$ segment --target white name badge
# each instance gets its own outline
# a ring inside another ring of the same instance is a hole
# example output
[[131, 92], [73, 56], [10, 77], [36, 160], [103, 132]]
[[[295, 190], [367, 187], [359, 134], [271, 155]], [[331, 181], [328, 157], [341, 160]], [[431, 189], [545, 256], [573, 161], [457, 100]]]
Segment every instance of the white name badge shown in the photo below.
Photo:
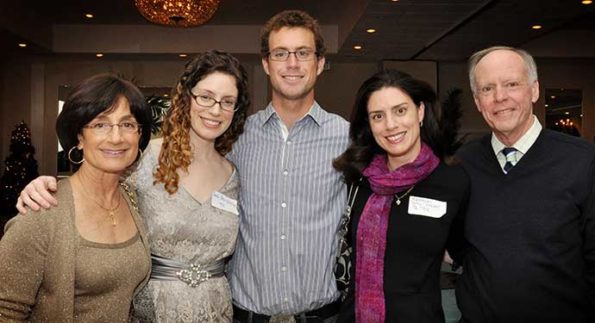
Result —
[[415, 196], [410, 196], [409, 200], [408, 213], [411, 214], [431, 217], [434, 218], [439, 218], [446, 214], [447, 208], [447, 203], [443, 201]]
[[216, 208], [232, 213], [236, 215], [239, 215], [237, 203], [237, 201], [219, 192], [215, 191], [212, 195], [211, 201], [211, 205]]

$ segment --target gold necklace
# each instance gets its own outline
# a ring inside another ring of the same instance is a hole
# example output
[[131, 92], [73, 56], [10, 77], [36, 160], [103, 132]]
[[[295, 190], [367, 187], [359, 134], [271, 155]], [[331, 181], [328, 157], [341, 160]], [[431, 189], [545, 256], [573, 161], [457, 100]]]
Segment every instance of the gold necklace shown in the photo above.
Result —
[[411, 192], [415, 185], [411, 187], [404, 193], [404, 194], [400, 196], [395, 193], [394, 196], [396, 200], [395, 199], [395, 203], [398, 207], [401, 203], [401, 199], [402, 199], [408, 195]]
[[83, 184], [77, 176], [77, 179], [82, 188], [85, 195], [89, 198], [103, 210], [108, 212], [108, 216], [111, 220], [112, 225], [116, 227], [117, 223], [115, 216], [116, 216], [115, 211], [117, 211], [120, 206], [121, 202], [121, 195], [119, 191], [118, 194], [118, 201], [116, 206], [112, 208], [109, 208], [105, 207], [91, 196], [87, 191]]

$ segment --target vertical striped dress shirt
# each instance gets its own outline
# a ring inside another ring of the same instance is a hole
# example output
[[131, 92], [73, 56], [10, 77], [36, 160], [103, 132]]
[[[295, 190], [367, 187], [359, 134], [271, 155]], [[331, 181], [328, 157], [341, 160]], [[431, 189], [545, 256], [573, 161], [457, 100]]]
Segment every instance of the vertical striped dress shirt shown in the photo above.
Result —
[[308, 114], [298, 121], [284, 136], [280, 120], [272, 105], [248, 118], [244, 130], [228, 157], [236, 166], [240, 177], [240, 230], [235, 253], [228, 269], [228, 274], [235, 306], [265, 315], [300, 313], [321, 307], [336, 300], [339, 296], [333, 273], [337, 244], [336, 234], [346, 199], [346, 189], [340, 174], [332, 166], [332, 160], [340, 155], [348, 146], [348, 122], [338, 116], [325, 111], [315, 102]]

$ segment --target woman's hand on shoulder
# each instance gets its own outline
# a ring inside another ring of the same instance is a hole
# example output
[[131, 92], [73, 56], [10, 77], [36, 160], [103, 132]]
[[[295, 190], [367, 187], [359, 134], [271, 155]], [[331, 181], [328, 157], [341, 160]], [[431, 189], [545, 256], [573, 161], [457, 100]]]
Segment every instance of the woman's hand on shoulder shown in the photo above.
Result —
[[21, 192], [17, 201], [16, 208], [22, 214], [27, 214], [27, 207], [31, 208], [32, 210], [37, 211], [43, 208], [48, 209], [58, 205], [58, 202], [51, 192], [57, 192], [57, 179], [51, 176], [40, 176], [29, 183]]

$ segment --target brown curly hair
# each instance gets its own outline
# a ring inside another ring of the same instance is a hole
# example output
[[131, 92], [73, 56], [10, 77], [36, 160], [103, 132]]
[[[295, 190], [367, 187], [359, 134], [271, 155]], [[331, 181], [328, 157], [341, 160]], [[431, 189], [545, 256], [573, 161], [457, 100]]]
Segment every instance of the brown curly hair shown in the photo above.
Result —
[[269, 36], [272, 31], [277, 31], [284, 27], [293, 28], [304, 28], [309, 30], [314, 34], [316, 50], [316, 53], [319, 58], [325, 56], [326, 50], [325, 44], [320, 25], [314, 18], [304, 11], [298, 10], [285, 10], [270, 18], [263, 27], [260, 34], [261, 42], [261, 57], [267, 59], [270, 50], [269, 45]]
[[172, 91], [172, 102], [164, 119], [162, 128], [163, 140], [159, 157], [159, 163], [154, 175], [154, 184], [163, 183], [166, 191], [170, 194], [176, 193], [178, 189], [179, 176], [176, 170], [180, 169], [187, 171], [192, 159], [192, 149], [190, 143], [191, 118], [190, 114], [191, 100], [191, 89], [200, 81], [213, 72], [220, 72], [230, 75], [235, 78], [238, 95], [235, 112], [229, 128], [215, 140], [215, 148], [222, 156], [231, 151], [232, 145], [243, 131], [248, 108], [250, 104], [247, 81], [247, 73], [238, 60], [233, 56], [225, 52], [213, 50], [198, 55], [187, 64], [175, 87]]

